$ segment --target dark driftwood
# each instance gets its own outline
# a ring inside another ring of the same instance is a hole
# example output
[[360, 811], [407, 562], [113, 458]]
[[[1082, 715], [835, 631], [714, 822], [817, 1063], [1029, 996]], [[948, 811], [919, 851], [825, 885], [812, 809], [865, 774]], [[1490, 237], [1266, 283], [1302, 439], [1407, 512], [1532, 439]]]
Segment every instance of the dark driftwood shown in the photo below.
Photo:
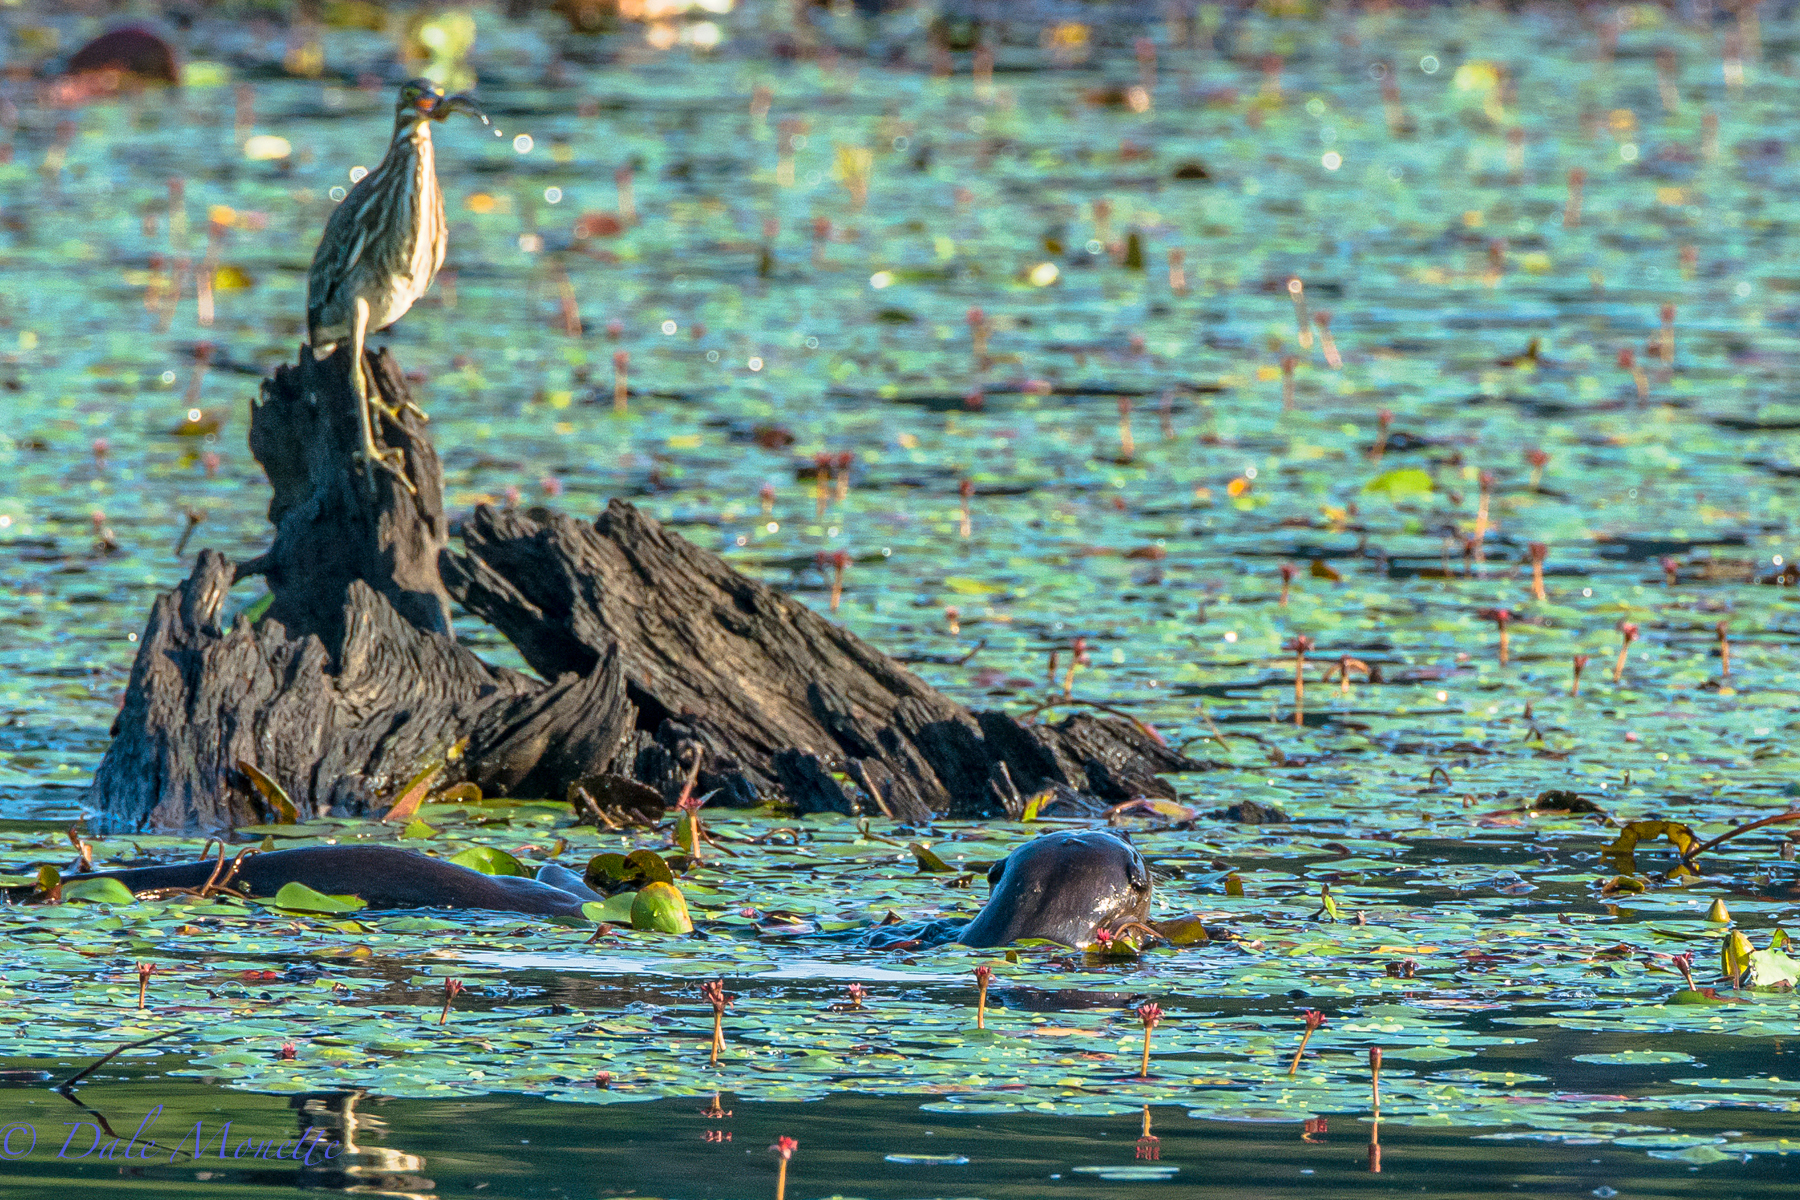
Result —
[[[187, 582], [154, 604], [123, 706], [88, 799], [106, 828], [219, 829], [271, 817], [240, 761], [281, 784], [301, 816], [370, 814], [389, 806], [418, 771], [441, 762], [440, 783], [475, 781], [486, 795], [575, 796], [595, 820], [641, 783], [672, 803], [688, 785], [726, 805], [784, 799], [801, 811], [879, 812], [910, 819], [1018, 812], [1031, 791], [1060, 785], [1110, 800], [1175, 793], [1158, 772], [1200, 769], [1126, 720], [1078, 716], [1047, 727], [960, 706], [857, 637], [615, 500], [593, 524], [535, 509], [530, 515], [479, 507], [464, 525], [464, 554], [449, 548], [438, 461], [397, 367], [385, 351], [366, 360], [386, 403], [401, 415], [378, 420], [380, 441], [403, 450], [408, 487], [359, 461], [360, 432], [345, 350], [317, 363], [304, 348], [297, 366], [279, 368], [254, 405], [250, 447], [273, 484], [271, 549], [240, 567], [205, 551]], [[451, 637], [450, 596], [510, 638], [542, 680], [485, 664]], [[221, 623], [231, 585], [260, 573], [273, 594], [265, 615]]]
[[[939, 812], [972, 817], [1019, 810], [1023, 794], [1058, 782], [1111, 800], [1175, 793], [1156, 773], [1202, 767], [1168, 750], [1128, 721], [1077, 716], [1054, 726], [1024, 725], [1000, 712], [974, 713], [948, 699], [860, 638], [681, 538], [621, 500], [614, 500], [593, 524], [536, 509], [531, 515], [479, 507], [462, 529], [466, 555], [444, 554], [442, 576], [460, 603], [504, 633], [537, 671], [585, 670], [615, 646], [641, 731], [679, 724], [684, 738], [703, 748], [702, 775], [734, 795], [782, 793], [803, 811], [876, 808], [909, 818]], [[632, 773], [668, 788], [667, 735], [643, 747]], [[847, 789], [833, 774], [846, 775], [857, 786]]]
[[240, 575], [264, 574], [274, 597], [269, 614], [296, 637], [315, 632], [330, 646], [338, 642], [345, 592], [352, 579], [360, 579], [384, 597], [410, 623], [429, 632], [450, 633], [449, 599], [438, 575], [437, 559], [448, 543], [448, 525], [443, 511], [441, 467], [422, 420], [406, 407], [413, 402], [402, 373], [387, 350], [366, 356], [367, 370], [388, 405], [401, 413], [398, 422], [378, 413], [378, 440], [403, 452], [403, 469], [416, 494], [410, 494], [388, 470], [360, 465], [361, 426], [347, 380], [351, 350], [347, 342], [322, 362], [303, 347], [296, 366], [280, 366], [252, 406], [249, 447], [268, 475], [273, 491], [268, 514], [276, 536], [268, 552], [240, 567]]
[[[383, 469], [368, 473], [353, 455], [361, 440], [343, 352], [317, 364], [303, 348], [300, 364], [266, 381], [252, 415], [251, 448], [272, 479], [275, 538], [269, 552], [237, 568], [215, 552], [203, 551], [188, 581], [156, 601], [142, 637], [126, 697], [88, 798], [105, 826], [117, 829], [217, 829], [269, 819], [273, 815], [238, 763], [247, 762], [280, 784], [303, 818], [326, 813], [362, 816], [391, 804], [408, 780], [466, 739], [464, 754], [445, 771], [444, 781], [471, 779], [491, 794], [557, 793], [560, 780], [605, 770], [635, 722], [616, 664], [597, 660], [549, 684], [483, 662], [448, 636], [448, 601], [434, 567], [445, 540], [439, 464], [416, 416], [381, 421], [383, 441], [401, 448], [416, 497]], [[222, 628], [227, 592], [239, 578], [264, 574], [274, 595], [266, 616], [254, 625], [243, 615]], [[396, 407], [409, 399], [402, 376], [386, 352], [366, 360], [387, 401]]]

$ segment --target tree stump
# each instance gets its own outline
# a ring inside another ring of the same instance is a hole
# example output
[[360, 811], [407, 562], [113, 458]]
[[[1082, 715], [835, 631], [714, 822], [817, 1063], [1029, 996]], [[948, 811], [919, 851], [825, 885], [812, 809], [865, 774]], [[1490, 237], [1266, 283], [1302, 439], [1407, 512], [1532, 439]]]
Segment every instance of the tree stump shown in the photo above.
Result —
[[[253, 406], [249, 445], [272, 483], [270, 550], [240, 566], [205, 550], [185, 583], [153, 604], [121, 712], [87, 800], [105, 829], [218, 830], [275, 817], [242, 764], [277, 782], [301, 817], [381, 812], [419, 773], [437, 765], [436, 785], [473, 781], [487, 795], [571, 797], [585, 783], [594, 796], [645, 783], [671, 801], [690, 783], [722, 804], [784, 801], [800, 811], [881, 812], [904, 819], [1019, 813], [1029, 792], [1060, 785], [1113, 801], [1175, 794], [1159, 773], [1203, 769], [1127, 720], [1078, 716], [1050, 726], [959, 706], [857, 636], [685, 540], [619, 499], [591, 523], [534, 508], [529, 514], [481, 506], [463, 523], [461, 553], [450, 546], [439, 463], [391, 354], [369, 355], [366, 365], [392, 415], [377, 413], [378, 440], [403, 451], [406, 483], [360, 459], [360, 428], [345, 348], [319, 362], [303, 347], [297, 365], [278, 368]], [[541, 679], [487, 665], [452, 637], [450, 599], [509, 638]], [[271, 589], [266, 609], [225, 618], [231, 585], [259, 574]]]

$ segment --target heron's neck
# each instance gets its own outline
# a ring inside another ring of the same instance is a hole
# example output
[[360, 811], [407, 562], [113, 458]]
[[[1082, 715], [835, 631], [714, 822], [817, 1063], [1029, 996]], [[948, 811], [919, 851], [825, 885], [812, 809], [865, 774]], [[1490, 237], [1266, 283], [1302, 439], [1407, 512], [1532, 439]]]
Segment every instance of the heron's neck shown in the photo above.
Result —
[[432, 141], [430, 131], [430, 120], [426, 118], [404, 120], [397, 124], [390, 146], [390, 153], [413, 152], [428, 160], [432, 154]]

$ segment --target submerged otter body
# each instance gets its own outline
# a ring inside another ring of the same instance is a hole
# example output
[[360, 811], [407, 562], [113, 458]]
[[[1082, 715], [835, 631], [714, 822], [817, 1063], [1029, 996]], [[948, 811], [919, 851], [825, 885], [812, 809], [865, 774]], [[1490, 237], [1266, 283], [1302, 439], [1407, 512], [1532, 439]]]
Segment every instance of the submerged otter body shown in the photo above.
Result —
[[1097, 929], [1112, 931], [1129, 922], [1147, 922], [1153, 887], [1148, 869], [1140, 852], [1124, 838], [1104, 830], [1062, 831], [1043, 835], [1013, 851], [989, 870], [990, 899], [975, 919], [953, 940], [972, 947], [1000, 946], [1024, 938], [1044, 939], [1083, 949], [1093, 943]]
[[[1127, 840], [1106, 831], [1062, 831], [1041, 836], [1015, 850], [989, 871], [991, 894], [987, 904], [972, 922], [934, 921], [872, 930], [867, 943], [877, 949], [959, 942], [973, 947], [1001, 946], [1022, 938], [1046, 939], [1083, 949], [1095, 940], [1095, 931], [1147, 919], [1152, 886], [1143, 858]], [[230, 885], [258, 897], [273, 897], [286, 883], [299, 883], [327, 895], [357, 895], [372, 909], [441, 908], [499, 911], [544, 916], [580, 916], [583, 903], [602, 899], [577, 873], [551, 863], [540, 868], [535, 879], [489, 875], [414, 851], [376, 845], [340, 845], [296, 848], [249, 855], [239, 863]], [[113, 878], [135, 893], [167, 888], [200, 888], [220, 872], [216, 859], [112, 871], [68, 878]]]
[[[296, 848], [249, 855], [239, 863], [231, 885], [259, 897], [273, 897], [285, 883], [296, 882], [328, 895], [358, 895], [373, 909], [442, 907], [512, 912], [548, 916], [579, 916], [582, 904], [604, 898], [585, 886], [580, 876], [564, 868], [546, 864], [534, 879], [512, 876], [494, 876], [413, 851], [384, 846], [339, 845]], [[213, 859], [199, 862], [119, 870], [69, 878], [114, 878], [135, 893], [165, 888], [200, 888], [213, 876], [218, 864]]]

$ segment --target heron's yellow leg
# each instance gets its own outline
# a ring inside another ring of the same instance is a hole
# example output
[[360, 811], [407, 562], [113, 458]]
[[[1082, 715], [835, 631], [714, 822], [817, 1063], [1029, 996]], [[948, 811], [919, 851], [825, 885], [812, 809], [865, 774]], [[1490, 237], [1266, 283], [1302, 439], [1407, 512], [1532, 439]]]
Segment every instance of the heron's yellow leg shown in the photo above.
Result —
[[376, 391], [367, 375], [363, 359], [365, 341], [369, 317], [368, 301], [359, 297], [356, 301], [352, 325], [352, 384], [359, 398], [358, 406], [364, 443], [363, 454], [368, 463], [378, 463], [389, 470], [409, 492], [416, 495], [416, 490], [403, 472], [404, 452], [396, 447], [385, 452], [376, 447], [370, 405], [380, 403]]

